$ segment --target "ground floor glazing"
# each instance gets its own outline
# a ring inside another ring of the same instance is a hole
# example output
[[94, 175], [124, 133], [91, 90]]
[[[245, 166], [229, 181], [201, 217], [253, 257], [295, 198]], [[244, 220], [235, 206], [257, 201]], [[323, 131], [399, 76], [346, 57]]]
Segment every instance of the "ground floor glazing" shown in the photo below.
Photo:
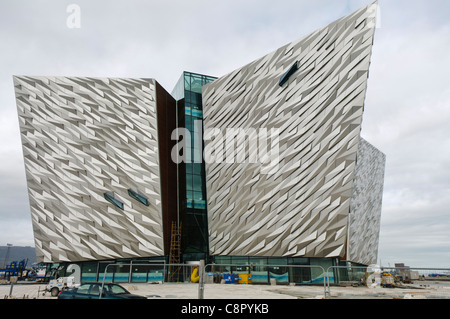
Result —
[[[328, 277], [331, 283], [337, 283], [341, 281], [346, 281], [357, 276], [362, 277], [364, 273], [364, 268], [355, 268], [351, 270], [352, 263], [341, 261], [337, 258], [269, 257], [225, 256], [211, 256], [206, 262], [206, 282], [218, 282], [229, 274], [241, 275], [246, 273], [250, 276], [252, 284], [269, 284], [274, 282], [278, 284], [322, 284]], [[196, 266], [196, 261], [185, 262], [182, 266], [168, 265], [168, 257], [162, 257], [93, 261], [89, 261], [70, 263], [59, 263], [47, 264], [47, 280], [66, 276], [79, 275], [81, 282], [100, 281], [119, 283], [136, 283], [176, 281], [181, 282], [190, 282], [192, 274]]]

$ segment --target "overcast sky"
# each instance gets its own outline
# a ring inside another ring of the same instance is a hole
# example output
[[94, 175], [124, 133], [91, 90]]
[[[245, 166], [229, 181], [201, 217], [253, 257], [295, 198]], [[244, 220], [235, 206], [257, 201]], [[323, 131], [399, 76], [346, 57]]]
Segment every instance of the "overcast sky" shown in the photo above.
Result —
[[[221, 76], [310, 33], [374, 1], [371, 0], [236, 0], [218, 1], [212, 0], [140, 1], [136, 0], [94, 1], [0, 0], [0, 134], [2, 141], [0, 148], [0, 245], [34, 245], [23, 158], [12, 79], [12, 75], [35, 75], [156, 78], [170, 93], [183, 70], [217, 76]], [[379, 251], [379, 262], [386, 266], [401, 262], [414, 267], [450, 267], [450, 0], [380, 0], [380, 23], [376, 31], [366, 99], [362, 136], [387, 155]], [[73, 3], [81, 7], [80, 28], [68, 28], [66, 7]]]

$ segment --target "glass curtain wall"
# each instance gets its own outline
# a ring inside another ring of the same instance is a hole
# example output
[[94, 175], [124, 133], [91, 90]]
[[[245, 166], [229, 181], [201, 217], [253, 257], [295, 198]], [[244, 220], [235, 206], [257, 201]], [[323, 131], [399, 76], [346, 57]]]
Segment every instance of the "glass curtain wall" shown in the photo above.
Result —
[[55, 263], [47, 265], [46, 280], [49, 280], [72, 275], [72, 272], [67, 270], [70, 265], [76, 265], [80, 267], [80, 278], [82, 283], [86, 282], [101, 281], [105, 278], [105, 282], [123, 283], [134, 282], [162, 282], [165, 280], [164, 276], [167, 272], [165, 265], [167, 263], [165, 259], [161, 259], [161, 257], [151, 257], [147, 258], [96, 261], [90, 261], [70, 263]]
[[174, 89], [172, 94], [177, 101], [183, 100], [184, 103], [178, 103], [178, 107], [184, 108], [184, 112], [178, 110], [177, 114], [183, 113], [183, 120], [178, 120], [179, 127], [184, 126], [190, 133], [191, 140], [190, 147], [186, 151], [190, 153], [191, 157], [191, 162], [184, 165], [184, 169], [179, 170], [179, 184], [185, 182], [185, 187], [179, 189], [184, 193], [180, 193], [180, 201], [183, 207], [180, 207], [180, 217], [182, 225], [182, 238], [181, 242], [183, 255], [183, 261], [191, 261], [203, 259], [207, 260], [209, 247], [207, 219], [205, 167], [203, 159], [203, 118], [202, 95], [202, 86], [216, 79], [217, 78], [189, 72], [184, 72]]
[[[215, 266], [214, 269], [221, 273], [232, 273], [239, 274], [248, 272], [250, 270], [253, 284], [269, 284], [271, 280], [275, 280], [277, 284], [286, 284], [290, 283], [307, 284], [323, 284], [324, 276], [323, 271], [317, 266], [321, 266], [326, 273], [328, 267], [337, 265], [338, 262], [336, 258], [317, 258], [295, 257], [253, 257], [231, 256], [214, 256], [214, 263], [217, 264], [243, 265], [243, 267], [234, 266], [228, 267]], [[330, 270], [329, 277], [331, 283], [337, 283], [337, 279], [334, 274], [336, 270]]]

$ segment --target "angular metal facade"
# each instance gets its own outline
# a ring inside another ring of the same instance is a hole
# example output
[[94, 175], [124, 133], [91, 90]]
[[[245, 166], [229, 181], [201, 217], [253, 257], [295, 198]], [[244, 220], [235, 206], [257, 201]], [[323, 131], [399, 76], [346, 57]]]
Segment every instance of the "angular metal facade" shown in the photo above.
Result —
[[[39, 262], [64, 262], [165, 256], [169, 254], [171, 223], [184, 217], [182, 210], [177, 211], [179, 202], [189, 208], [187, 190], [192, 193], [193, 205], [200, 205], [207, 217], [210, 256], [307, 257], [339, 257], [357, 263], [368, 264], [376, 262], [382, 201], [385, 155], [360, 137], [361, 126], [376, 18], [376, 2], [326, 26], [208, 84], [188, 94], [197, 102], [203, 100], [204, 151], [225, 155], [222, 159], [205, 158], [206, 184], [195, 165], [176, 166], [170, 157], [175, 141], [170, 137], [177, 124], [177, 102], [153, 79], [15, 76], [14, 81], [37, 257]], [[187, 223], [185, 237], [196, 244], [203, 233], [194, 233]], [[254, 135], [275, 130], [276, 137], [263, 142]], [[197, 112], [201, 119], [201, 108], [187, 98], [179, 101]], [[262, 162], [264, 153], [268, 153], [272, 166]], [[236, 135], [228, 135], [228, 129], [242, 130]], [[179, 173], [187, 179], [179, 183]], [[206, 208], [203, 195], [206, 187]]]
[[356, 166], [353, 190], [350, 204], [349, 227], [349, 244], [347, 256], [347, 260], [367, 265], [376, 263], [377, 259], [380, 224], [382, 205], [382, 199], [384, 180], [384, 175], [386, 156], [380, 151], [361, 137], [358, 149]]
[[[157, 82], [151, 79], [126, 79], [63, 77], [39, 77], [15, 76], [14, 82], [25, 164], [37, 256], [40, 262], [56, 262], [126, 258], [164, 255], [162, 192], [157, 111]], [[123, 209], [108, 201], [105, 193], [122, 203]], [[145, 201], [140, 201], [129, 195], [128, 190]]]
[[[231, 163], [216, 161], [206, 163], [210, 249], [211, 255], [259, 256], [345, 257], [347, 248], [350, 204], [351, 200], [369, 67], [374, 34], [377, 4], [373, 3], [299, 40], [286, 45], [271, 53], [206, 85], [203, 90], [204, 131], [219, 129], [225, 137], [227, 128], [259, 129], [279, 129], [279, 167], [269, 173], [262, 173], [260, 164], [247, 162], [243, 163]], [[205, 139], [205, 148], [215, 150], [223, 148], [223, 139]], [[248, 150], [247, 160], [257, 152], [257, 147], [251, 146]], [[245, 145], [245, 135], [237, 140], [237, 145]], [[285, 85], [279, 86], [280, 79], [284, 76]]]

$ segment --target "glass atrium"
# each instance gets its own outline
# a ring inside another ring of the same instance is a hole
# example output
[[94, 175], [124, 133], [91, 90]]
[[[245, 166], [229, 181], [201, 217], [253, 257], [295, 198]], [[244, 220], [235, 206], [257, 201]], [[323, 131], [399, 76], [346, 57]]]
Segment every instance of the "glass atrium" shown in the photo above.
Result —
[[217, 78], [209, 76], [188, 72], [183, 72], [171, 95], [177, 100], [178, 116], [178, 127], [184, 127], [189, 130], [191, 137], [191, 145], [187, 150], [191, 155], [192, 162], [179, 164], [180, 214], [182, 233], [182, 249], [184, 261], [206, 259], [208, 255], [208, 236], [207, 213], [206, 192], [205, 165], [202, 158], [203, 150], [203, 118], [202, 95], [202, 87]]

